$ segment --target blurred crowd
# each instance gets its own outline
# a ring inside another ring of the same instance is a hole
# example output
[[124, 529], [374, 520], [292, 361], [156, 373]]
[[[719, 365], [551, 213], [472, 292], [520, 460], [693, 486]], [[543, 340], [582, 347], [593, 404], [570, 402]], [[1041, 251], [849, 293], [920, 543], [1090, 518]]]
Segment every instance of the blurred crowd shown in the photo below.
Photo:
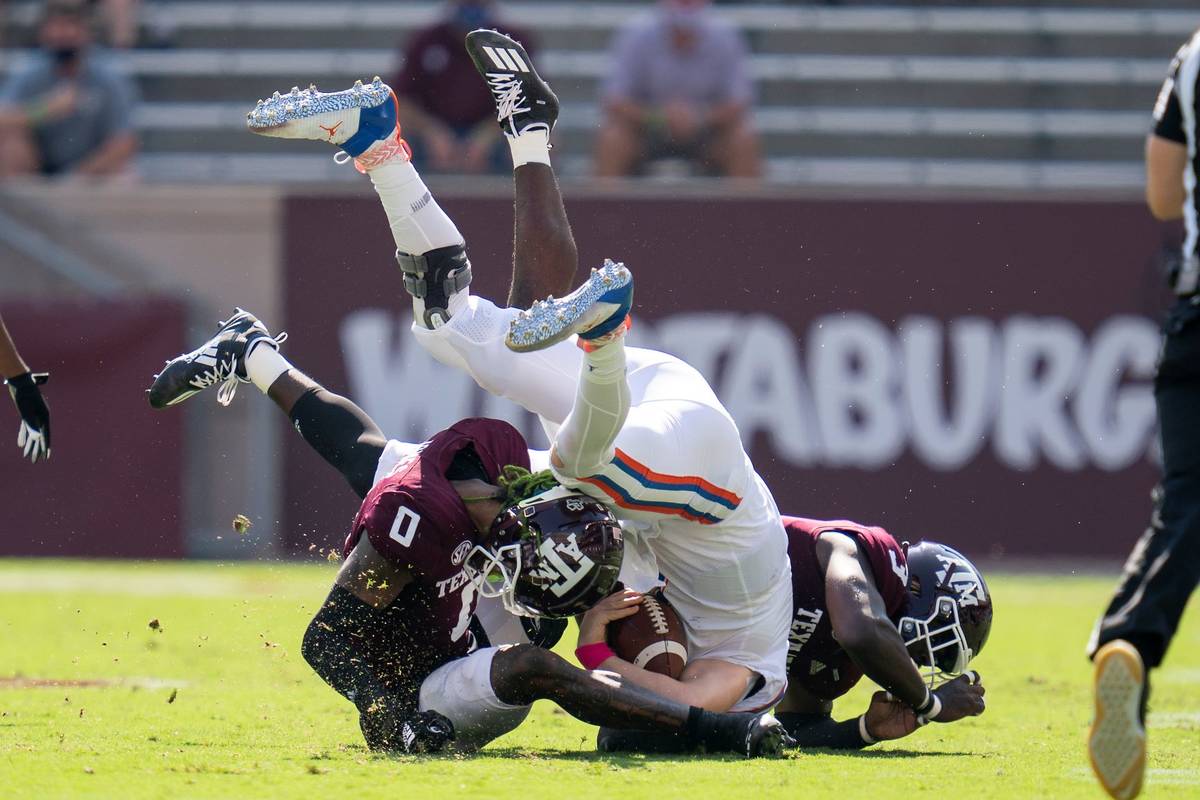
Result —
[[[749, 117], [754, 95], [743, 36], [713, 14], [709, 0], [656, 0], [631, 19], [610, 44], [609, 62], [596, 102], [594, 174], [603, 177], [662, 174], [756, 177], [761, 173], [759, 145]], [[8, 64], [0, 92], [0, 177], [43, 175], [57, 179], [129, 176], [138, 145], [135, 124], [137, 84], [121, 67], [118, 50], [138, 45], [140, 0], [47, 0], [40, 12], [31, 51]], [[437, 21], [403, 41], [399, 70], [392, 81], [401, 105], [402, 119], [419, 167], [430, 171], [474, 174], [507, 172], [509, 161], [495, 123], [492, 101], [461, 44], [465, 33], [477, 27], [498, 27], [513, 34], [536, 53], [537, 35], [508, 23], [499, 0], [446, 0]]]
[[[636, 175], [666, 168], [697, 174], [753, 178], [761, 173], [759, 145], [749, 119], [754, 93], [748, 66], [748, 51], [740, 34], [713, 14], [708, 0], [659, 0], [647, 13], [632, 19], [616, 36], [609, 50], [610, 65], [598, 99], [600, 113], [595, 138], [594, 174], [603, 178]], [[461, 44], [465, 33], [477, 27], [497, 27], [515, 36], [534, 54], [537, 48], [536, 37], [504, 21], [502, 4], [493, 0], [449, 0], [440, 21], [413, 36], [403, 50], [402, 67], [392, 84], [399, 95], [406, 134], [425, 169], [474, 173], [507, 170], [506, 151], [501, 147], [491, 99]]]
[[[99, 177], [127, 174], [137, 147], [134, 116], [138, 93], [135, 82], [123, 71], [97, 39], [106, 37], [111, 43], [132, 44], [136, 30], [136, 0], [115, 0], [105, 3], [91, 3], [80, 0], [49, 0], [40, 11], [35, 51], [9, 69], [0, 92], [0, 178], [29, 175]], [[98, 26], [105, 10], [109, 21], [120, 20], [105, 32]]]

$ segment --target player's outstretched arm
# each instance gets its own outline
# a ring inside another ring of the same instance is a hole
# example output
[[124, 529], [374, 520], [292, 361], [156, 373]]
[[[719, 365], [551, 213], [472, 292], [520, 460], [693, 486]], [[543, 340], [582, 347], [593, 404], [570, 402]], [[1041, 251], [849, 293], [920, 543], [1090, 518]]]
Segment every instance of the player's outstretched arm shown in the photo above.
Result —
[[[608, 650], [599, 662], [588, 666], [616, 673], [631, 684], [642, 687], [671, 700], [713, 711], [727, 711], [744, 697], [753, 680], [754, 674], [747, 668], [727, 662], [710, 659], [697, 659], [689, 662], [679, 680], [644, 669], [617, 656]], [[605, 644], [608, 623], [635, 614], [644, 596], [631, 590], [622, 590], [607, 597], [587, 612], [580, 622], [577, 654], [583, 659], [581, 650]]]
[[48, 458], [50, 454], [51, 440], [49, 411], [38, 386], [44, 384], [49, 376], [45, 373], [32, 374], [18, 352], [4, 323], [0, 317], [0, 373], [4, 378], [21, 419], [17, 442], [24, 455], [35, 463], [41, 458]]
[[732, 752], [748, 757], [778, 755], [787, 742], [780, 724], [767, 714], [733, 713], [716, 713], [649, 691], [613, 672], [579, 670], [554, 653], [532, 645], [519, 645], [498, 650], [492, 662], [491, 681], [498, 700], [517, 706], [527, 705], [539, 699], [553, 700], [574, 717], [590, 724], [647, 731], [677, 742], [680, 750], [701, 746], [711, 751]]
[[818, 561], [825, 571], [826, 601], [834, 636], [850, 657], [872, 680], [927, 721], [949, 722], [983, 713], [983, 686], [976, 681], [950, 682], [933, 692], [926, 686], [894, 624], [888, 619], [885, 602], [876, 587], [855, 540], [850, 536], [831, 531], [820, 535], [816, 548]]

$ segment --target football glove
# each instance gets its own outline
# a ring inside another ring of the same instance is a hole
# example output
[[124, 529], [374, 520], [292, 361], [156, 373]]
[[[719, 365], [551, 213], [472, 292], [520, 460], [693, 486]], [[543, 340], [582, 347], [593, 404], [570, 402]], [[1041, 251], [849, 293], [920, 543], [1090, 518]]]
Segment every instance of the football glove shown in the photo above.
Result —
[[442, 753], [455, 738], [454, 726], [449, 719], [435, 711], [424, 711], [400, 717], [382, 709], [368, 710], [360, 713], [360, 728], [370, 749], [377, 751], [410, 754]]
[[49, 412], [48, 407], [38, 387], [48, 381], [48, 373], [26, 373], [10, 378], [6, 382], [11, 396], [22, 420], [18, 434], [17, 445], [23, 450], [23, 455], [35, 463], [41, 458], [48, 459], [50, 455], [51, 439]]

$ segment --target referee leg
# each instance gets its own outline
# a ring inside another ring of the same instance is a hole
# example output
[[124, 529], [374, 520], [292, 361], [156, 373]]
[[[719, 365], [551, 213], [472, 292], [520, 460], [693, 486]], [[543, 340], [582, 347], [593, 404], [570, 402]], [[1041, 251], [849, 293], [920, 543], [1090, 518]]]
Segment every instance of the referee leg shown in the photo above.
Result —
[[1154, 387], [1162, 440], [1164, 480], [1155, 491], [1155, 508], [1150, 525], [1127, 560], [1121, 584], [1093, 636], [1089, 656], [1105, 643], [1118, 639], [1129, 641], [1139, 652], [1147, 667], [1158, 667], [1170, 643], [1189, 598], [1200, 579], [1200, 413], [1200, 307], [1186, 299], [1180, 301], [1169, 317], [1164, 350]]

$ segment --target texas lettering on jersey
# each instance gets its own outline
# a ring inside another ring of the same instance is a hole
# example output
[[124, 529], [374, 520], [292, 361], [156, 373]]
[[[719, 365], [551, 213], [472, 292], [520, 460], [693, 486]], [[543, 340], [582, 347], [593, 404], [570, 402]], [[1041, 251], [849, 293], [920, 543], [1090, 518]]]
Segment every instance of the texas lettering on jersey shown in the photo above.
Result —
[[845, 693], [862, 678], [862, 673], [833, 637], [826, 606], [824, 581], [816, 556], [816, 542], [821, 533], [837, 531], [854, 537], [866, 558], [877, 588], [884, 600], [889, 616], [894, 622], [902, 616], [907, 604], [908, 567], [903, 551], [895, 539], [882, 528], [862, 526], [848, 521], [828, 521], [783, 517], [788, 536], [788, 551], [792, 569], [793, 591], [793, 621], [789, 634], [788, 679], [818, 698], [833, 699]]

